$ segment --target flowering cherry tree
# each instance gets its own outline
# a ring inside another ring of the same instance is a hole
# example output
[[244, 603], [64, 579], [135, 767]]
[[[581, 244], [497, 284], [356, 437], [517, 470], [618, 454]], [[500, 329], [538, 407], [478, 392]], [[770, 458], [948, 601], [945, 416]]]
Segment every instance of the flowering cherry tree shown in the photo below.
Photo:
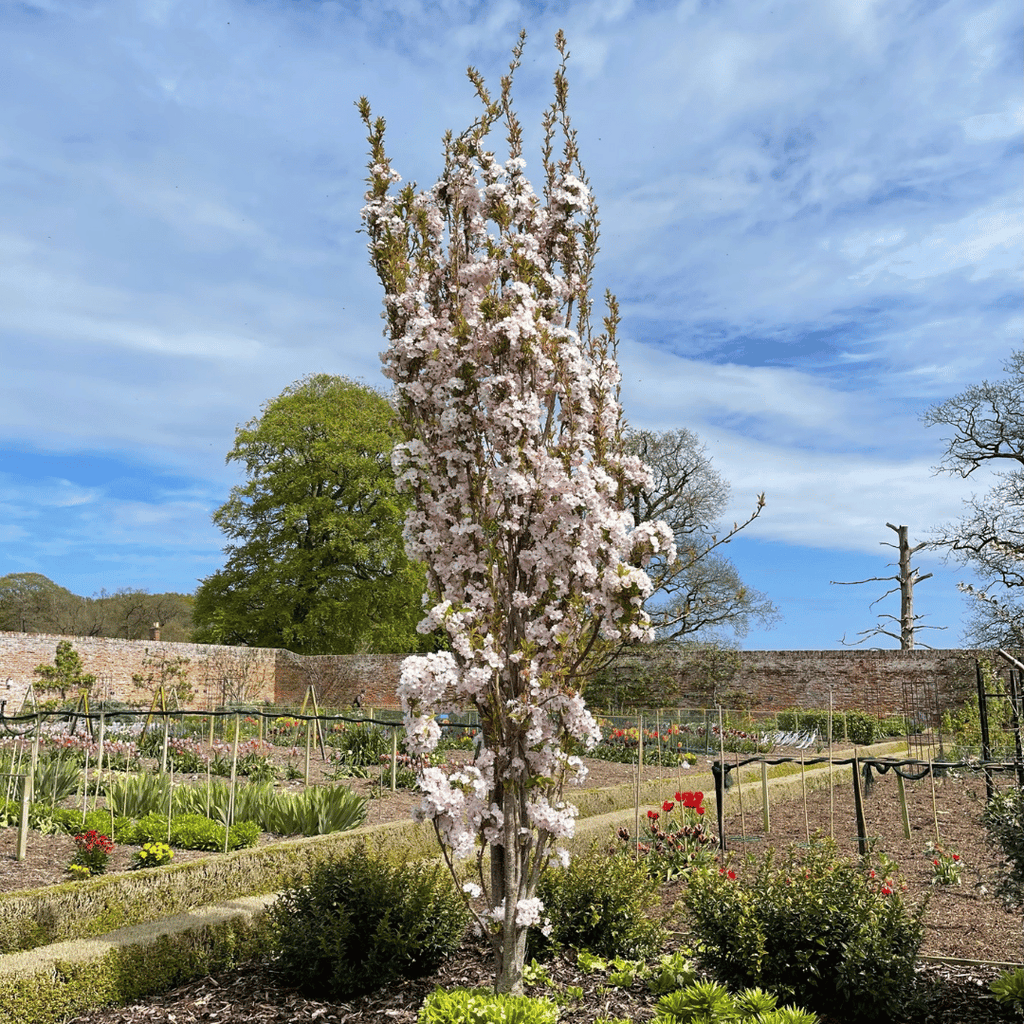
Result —
[[[652, 637], [643, 604], [652, 587], [643, 565], [655, 553], [672, 555], [672, 532], [661, 523], [635, 523], [629, 509], [633, 493], [650, 480], [646, 467], [624, 444], [615, 352], [616, 303], [609, 294], [603, 333], [591, 331], [589, 294], [598, 238], [597, 215], [567, 113], [566, 46], [559, 32], [555, 98], [543, 116], [543, 192], [536, 194], [524, 174], [521, 127], [511, 104], [511, 83], [526, 39], [521, 34], [498, 98], [492, 98], [477, 70], [468, 71], [484, 110], [461, 136], [445, 135], [445, 171], [430, 190], [401, 187], [384, 149], [385, 120], [373, 118], [366, 98], [358, 102], [370, 145], [368, 188], [362, 216], [373, 265], [383, 285], [388, 350], [382, 355], [385, 374], [394, 382], [397, 417], [405, 438], [392, 453], [399, 487], [414, 498], [404, 531], [407, 554], [427, 564], [429, 608], [420, 630], [445, 629], [451, 651], [405, 659], [399, 689], [410, 753], [428, 754], [441, 738], [437, 714], [472, 705], [480, 715], [482, 742], [473, 764], [450, 776], [434, 766], [420, 770], [420, 817], [432, 820], [452, 873], [471, 872], [463, 888], [479, 923], [493, 939], [497, 991], [521, 991], [527, 928], [544, 925], [543, 906], [535, 894], [539, 873], [552, 856], [569, 859], [558, 843], [573, 836], [575, 809], [561, 798], [566, 776], [582, 781], [586, 769], [575, 752], [593, 747], [600, 733], [580, 694], [584, 680], [610, 648]], [[509, 158], [499, 163], [485, 143], [497, 122], [504, 122]]]

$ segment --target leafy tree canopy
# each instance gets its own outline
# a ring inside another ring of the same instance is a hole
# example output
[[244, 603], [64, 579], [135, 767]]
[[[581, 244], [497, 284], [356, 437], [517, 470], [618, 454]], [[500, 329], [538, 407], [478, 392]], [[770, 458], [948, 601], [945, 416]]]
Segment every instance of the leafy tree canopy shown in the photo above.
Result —
[[154, 621], [160, 623], [162, 640], [183, 641], [188, 639], [192, 629], [192, 596], [173, 592], [152, 594], [142, 590], [124, 588], [112, 593], [103, 590], [91, 597], [78, 596], [38, 573], [15, 573], [0, 577], [0, 631], [9, 631], [77, 636], [96, 636], [144, 639]]
[[406, 559], [401, 534], [408, 501], [397, 495], [390, 454], [398, 438], [387, 399], [378, 391], [342, 377], [316, 373], [299, 380], [264, 405], [260, 415], [239, 428], [227, 461], [244, 465], [246, 477], [214, 515], [214, 521], [230, 539], [225, 567], [202, 581], [195, 598], [196, 641], [283, 648], [302, 654], [418, 651], [431, 641], [416, 632], [425, 580], [423, 567]]

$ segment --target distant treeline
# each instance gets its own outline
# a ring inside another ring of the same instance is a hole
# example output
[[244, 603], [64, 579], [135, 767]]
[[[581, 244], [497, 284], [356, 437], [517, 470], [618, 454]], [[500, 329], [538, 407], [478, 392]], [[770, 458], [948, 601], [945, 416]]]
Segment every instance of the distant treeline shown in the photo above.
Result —
[[38, 573], [16, 573], [0, 577], [0, 631], [145, 639], [153, 623], [160, 622], [162, 641], [189, 642], [193, 631], [193, 595], [178, 593], [151, 594], [143, 590], [122, 589], [110, 594], [105, 591], [91, 597], [79, 596]]

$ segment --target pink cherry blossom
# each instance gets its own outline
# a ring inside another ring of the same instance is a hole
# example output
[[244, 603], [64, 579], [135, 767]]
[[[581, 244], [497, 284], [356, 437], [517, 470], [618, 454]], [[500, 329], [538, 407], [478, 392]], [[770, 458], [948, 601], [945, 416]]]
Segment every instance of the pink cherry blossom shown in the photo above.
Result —
[[[445, 139], [446, 168], [432, 189], [401, 188], [384, 149], [384, 124], [360, 101], [371, 150], [363, 221], [372, 262], [384, 287], [386, 349], [381, 358], [404, 439], [391, 454], [399, 488], [413, 499], [403, 531], [407, 553], [428, 567], [428, 601], [420, 631], [444, 631], [450, 651], [405, 659], [398, 688], [410, 754], [429, 754], [441, 738], [436, 716], [472, 707], [479, 715], [483, 743], [473, 765], [449, 775], [436, 768], [421, 769], [419, 817], [433, 822], [450, 866], [458, 878], [461, 861], [472, 858], [490, 911], [476, 920], [493, 937], [500, 990], [520, 990], [525, 929], [542, 921], [535, 883], [557, 840], [573, 836], [576, 809], [561, 798], [565, 776], [583, 777], [583, 764], [567, 752], [572, 743], [591, 749], [601, 734], [580, 693], [586, 679], [619, 644], [649, 640], [653, 634], [644, 605], [653, 588], [643, 567], [652, 555], [674, 558], [673, 532], [663, 523], [634, 523], [631, 497], [651, 476], [640, 460], [624, 451], [615, 333], [619, 313], [611, 295], [602, 332], [591, 329], [589, 292], [597, 249], [597, 214], [559, 89], [545, 117], [544, 188], [537, 195], [525, 176], [518, 123], [510, 102], [511, 71], [496, 104], [486, 99], [481, 78], [472, 73], [485, 110], [470, 130]], [[509, 159], [499, 162], [485, 144], [499, 117], [504, 117]], [[564, 83], [564, 40], [559, 33], [559, 81]], [[490, 851], [490, 873], [483, 870], [483, 847]]]

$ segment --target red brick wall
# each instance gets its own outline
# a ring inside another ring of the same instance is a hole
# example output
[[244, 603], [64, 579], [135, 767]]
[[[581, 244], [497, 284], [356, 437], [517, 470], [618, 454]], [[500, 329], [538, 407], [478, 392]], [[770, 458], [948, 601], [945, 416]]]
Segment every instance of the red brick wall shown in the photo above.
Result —
[[[52, 664], [59, 640], [69, 640], [81, 658], [84, 671], [97, 677], [91, 692], [92, 699], [116, 699], [131, 703], [148, 703], [149, 698], [132, 681], [132, 674], [148, 674], [159, 659], [187, 658], [186, 677], [195, 692], [194, 707], [213, 707], [240, 689], [250, 690], [249, 699], [273, 699], [277, 651], [253, 650], [222, 646], [96, 637], [68, 637], [55, 635], [0, 632], [0, 699], [7, 699], [7, 714], [20, 710], [30, 682], [39, 681], [33, 670], [41, 664]], [[53, 695], [39, 693], [40, 698]]]
[[[69, 638], [82, 658], [84, 669], [98, 677], [93, 696], [140, 703], [140, 691], [132, 685], [131, 674], [144, 671], [146, 658], [188, 657], [188, 677], [196, 692], [195, 707], [215, 707], [233, 696], [297, 706], [312, 682], [324, 707], [345, 707], [361, 694], [364, 707], [396, 707], [395, 694], [403, 659], [402, 655], [300, 656], [287, 651], [89, 637], [68, 638], [51, 635], [0, 632], [0, 699], [6, 699], [8, 714], [19, 709], [36, 665], [52, 662], [58, 641]], [[790, 707], [827, 708], [831, 692], [836, 710], [858, 709], [877, 714], [902, 712], [905, 694], [931, 703], [933, 683], [941, 708], [960, 702], [975, 687], [974, 652], [957, 650], [841, 651], [740, 651], [728, 673], [711, 688], [701, 683], [700, 672], [685, 664], [661, 665], [656, 672], [640, 672], [646, 697], [641, 705], [709, 706], [717, 698], [730, 706], [742, 703], [766, 712]], [[619, 678], [628, 677], [628, 664]]]

